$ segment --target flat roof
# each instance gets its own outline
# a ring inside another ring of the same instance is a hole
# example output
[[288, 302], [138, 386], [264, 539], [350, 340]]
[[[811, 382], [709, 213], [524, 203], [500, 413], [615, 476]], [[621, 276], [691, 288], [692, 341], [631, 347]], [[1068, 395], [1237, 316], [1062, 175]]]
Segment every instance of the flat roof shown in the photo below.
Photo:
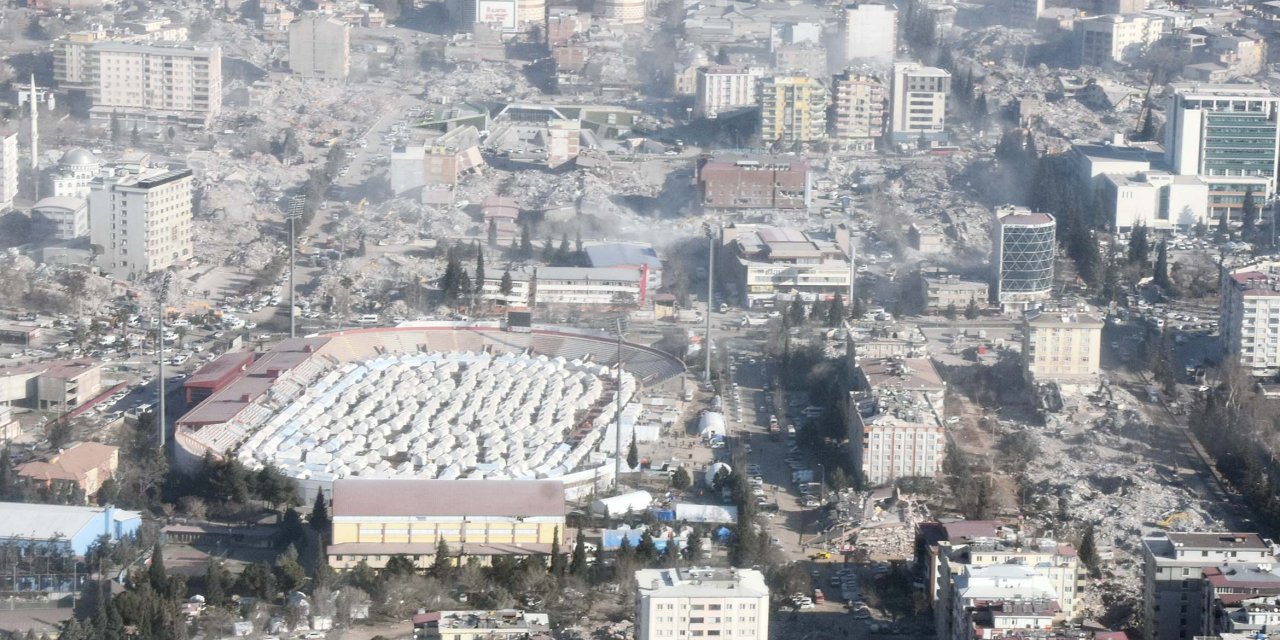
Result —
[[440, 480], [398, 479], [340, 479], [333, 482], [333, 514], [334, 518], [349, 517], [472, 516], [527, 517], [538, 516], [563, 517], [566, 513], [564, 484], [557, 480]]
[[1186, 82], [1182, 83], [1173, 83], [1169, 85], [1171, 91], [1186, 98], [1265, 98], [1276, 99], [1275, 94], [1269, 89], [1260, 85], [1248, 84], [1220, 84]]
[[858, 366], [873, 388], [892, 387], [943, 391], [946, 385], [931, 360], [927, 358], [884, 358], [860, 361]]
[[606, 243], [608, 244], [588, 245], [584, 249], [593, 267], [610, 267], [620, 265], [647, 265], [651, 268], [661, 269], [662, 263], [652, 246], [630, 243]]
[[195, 371], [184, 383], [184, 387], [200, 387], [219, 386], [226, 383], [231, 377], [236, 375], [254, 361], [255, 353], [247, 351], [240, 352], [228, 352], [207, 363]]
[[1169, 540], [1175, 547], [1186, 548], [1209, 548], [1267, 550], [1271, 548], [1270, 544], [1257, 533], [1227, 532], [1211, 532], [1191, 533], [1169, 532], [1167, 536]]
[[536, 272], [537, 280], [558, 280], [617, 281], [638, 282], [640, 278], [640, 272], [634, 269], [612, 268], [557, 267], [556, 267], [539, 267]]
[[653, 597], [720, 597], [749, 598], [768, 597], [769, 591], [761, 572], [751, 569], [682, 567], [661, 569], [643, 569], [635, 573], [636, 585], [639, 591]]
[[107, 510], [112, 509], [113, 519], [117, 522], [121, 522], [141, 518], [140, 512], [102, 507], [54, 505], [4, 502], [0, 504], [0, 539], [47, 540], [60, 537], [69, 540]]

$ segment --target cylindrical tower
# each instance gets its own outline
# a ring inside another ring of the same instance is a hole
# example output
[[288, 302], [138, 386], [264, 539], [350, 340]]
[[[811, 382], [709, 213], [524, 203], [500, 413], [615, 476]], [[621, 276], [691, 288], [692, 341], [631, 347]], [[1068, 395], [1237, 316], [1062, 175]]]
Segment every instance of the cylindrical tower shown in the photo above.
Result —
[[607, 20], [629, 25], [643, 24], [646, 14], [646, 0], [597, 0], [595, 7], [595, 14]]
[[517, 0], [517, 21], [522, 30], [532, 30], [535, 26], [540, 30], [545, 30], [547, 13], [546, 0]]

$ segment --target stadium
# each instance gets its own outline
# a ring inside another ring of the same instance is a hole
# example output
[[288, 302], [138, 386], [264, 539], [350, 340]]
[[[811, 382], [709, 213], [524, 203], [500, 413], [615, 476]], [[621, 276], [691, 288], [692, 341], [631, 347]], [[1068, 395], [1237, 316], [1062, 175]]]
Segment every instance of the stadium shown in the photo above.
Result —
[[[197, 472], [204, 456], [233, 456], [253, 470], [271, 463], [296, 480], [307, 497], [339, 478], [510, 479], [561, 479], [571, 500], [612, 483], [618, 398], [618, 342], [613, 336], [575, 329], [534, 327], [518, 332], [493, 324], [414, 323], [393, 328], [357, 329], [284, 340], [265, 353], [230, 352], [204, 366], [184, 383], [189, 398], [200, 401], [174, 424], [175, 462], [182, 471]], [[658, 385], [685, 372], [683, 363], [668, 354], [646, 346], [622, 342], [621, 404], [626, 405], [642, 387]]]

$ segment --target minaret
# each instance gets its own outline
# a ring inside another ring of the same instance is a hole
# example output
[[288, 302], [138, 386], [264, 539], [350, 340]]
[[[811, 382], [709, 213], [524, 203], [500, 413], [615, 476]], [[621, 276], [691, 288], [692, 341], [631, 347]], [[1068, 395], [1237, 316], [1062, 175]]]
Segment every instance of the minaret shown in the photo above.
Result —
[[37, 95], [37, 90], [33, 72], [31, 76], [29, 101], [31, 118], [31, 168], [33, 173], [34, 187], [34, 200], [39, 202], [40, 196], [40, 179], [38, 171], [38, 151], [39, 145]]

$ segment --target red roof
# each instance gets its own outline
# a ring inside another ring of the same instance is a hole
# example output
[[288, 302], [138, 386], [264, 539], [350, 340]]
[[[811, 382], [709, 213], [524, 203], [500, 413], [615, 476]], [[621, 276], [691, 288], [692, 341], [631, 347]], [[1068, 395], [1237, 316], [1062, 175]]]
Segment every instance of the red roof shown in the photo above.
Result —
[[226, 353], [201, 367], [184, 383], [184, 387], [191, 388], [204, 388], [214, 390], [220, 389], [240, 375], [254, 361], [255, 353], [247, 351]]

